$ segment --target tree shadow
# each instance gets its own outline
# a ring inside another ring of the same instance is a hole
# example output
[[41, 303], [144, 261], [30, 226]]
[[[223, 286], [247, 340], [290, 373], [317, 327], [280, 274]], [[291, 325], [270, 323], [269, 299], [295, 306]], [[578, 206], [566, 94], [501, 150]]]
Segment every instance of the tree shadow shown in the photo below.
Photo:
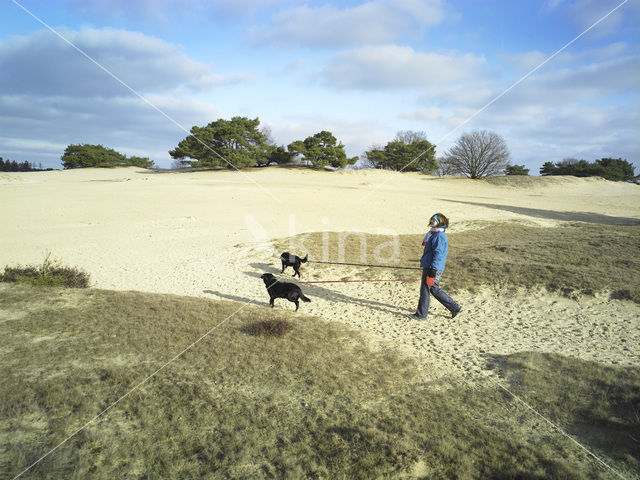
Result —
[[447, 199], [448, 202], [485, 207], [532, 217], [557, 220], [571, 222], [579, 222], [592, 223], [606, 225], [629, 226], [636, 226], [640, 225], [640, 219], [625, 217], [617, 217], [589, 212], [562, 212], [547, 210], [513, 206], [455, 200]]

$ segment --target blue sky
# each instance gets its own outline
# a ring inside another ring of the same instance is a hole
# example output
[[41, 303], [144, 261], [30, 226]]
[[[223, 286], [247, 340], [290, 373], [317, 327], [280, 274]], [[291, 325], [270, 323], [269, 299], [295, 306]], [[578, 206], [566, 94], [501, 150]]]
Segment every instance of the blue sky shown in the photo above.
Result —
[[[543, 163], [571, 157], [591, 161], [606, 156], [626, 158], [640, 171], [640, 0], [554, 0], [526, 1], [397, 0], [301, 2], [278, 0], [66, 0], [0, 0], [0, 157], [58, 168], [66, 145], [80, 143], [101, 144], [126, 154], [146, 156], [163, 168], [173, 163], [167, 151], [177, 146], [192, 126], [235, 116], [258, 117], [278, 146], [327, 130], [333, 132], [351, 157], [392, 140], [399, 130], [423, 131], [436, 147], [436, 156], [444, 154], [462, 133], [480, 129], [494, 131], [504, 138], [511, 152], [511, 164], [524, 165], [537, 175]], [[553, 57], [555, 53], [583, 33], [577, 40]]]

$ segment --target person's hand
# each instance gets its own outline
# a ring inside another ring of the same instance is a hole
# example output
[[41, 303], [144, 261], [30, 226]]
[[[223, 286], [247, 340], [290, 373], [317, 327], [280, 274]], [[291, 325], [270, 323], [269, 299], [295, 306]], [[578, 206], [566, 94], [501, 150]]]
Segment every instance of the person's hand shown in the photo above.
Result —
[[437, 274], [436, 270], [432, 268], [427, 269], [426, 285], [430, 287], [434, 285], [435, 283], [435, 278]]

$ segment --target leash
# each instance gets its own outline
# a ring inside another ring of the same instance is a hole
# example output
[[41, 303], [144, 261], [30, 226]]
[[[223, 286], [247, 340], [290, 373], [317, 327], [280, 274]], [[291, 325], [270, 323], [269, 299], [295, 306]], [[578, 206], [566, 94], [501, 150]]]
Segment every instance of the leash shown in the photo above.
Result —
[[385, 265], [363, 264], [352, 263], [334, 262], [318, 261], [308, 260], [309, 263], [329, 264], [336, 265], [345, 265], [354, 266], [373, 267], [383, 268], [398, 269], [405, 269], [422, 270], [422, 267], [409, 267], [395, 266]]
[[418, 281], [415, 279], [395, 279], [393, 280], [340, 280], [318, 281], [300, 281], [297, 283], [304, 283], [302, 284], [313, 283], [339, 283], [362, 282], [409, 282]]

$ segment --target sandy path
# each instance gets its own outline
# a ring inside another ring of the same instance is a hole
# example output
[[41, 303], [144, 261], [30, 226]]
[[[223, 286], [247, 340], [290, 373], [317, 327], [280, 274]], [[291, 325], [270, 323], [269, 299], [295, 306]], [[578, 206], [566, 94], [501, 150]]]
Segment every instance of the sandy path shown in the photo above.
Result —
[[[382, 171], [320, 172], [271, 168], [240, 174], [236, 172], [211, 172], [162, 174], [131, 168], [114, 170], [91, 169], [59, 172], [0, 174], [0, 226], [0, 266], [41, 263], [47, 251], [66, 265], [76, 265], [91, 273], [94, 287], [121, 290], [137, 290], [237, 300], [266, 306], [268, 298], [259, 275], [266, 271], [279, 274], [279, 261], [269, 240], [312, 231], [356, 231], [374, 233], [423, 233], [426, 218], [435, 211], [445, 211], [452, 221], [451, 232], [474, 228], [481, 222], [520, 222], [553, 227], [565, 221], [583, 221], [610, 224], [640, 224], [640, 190], [637, 186], [594, 179], [558, 178], [527, 178], [519, 188], [464, 179], [443, 179], [415, 174], [396, 175]], [[484, 357], [528, 350], [555, 352], [608, 364], [640, 365], [640, 308], [629, 301], [611, 301], [605, 296], [574, 301], [543, 292], [521, 292], [502, 297], [495, 291], [457, 297], [465, 312], [453, 320], [436, 301], [426, 322], [406, 317], [415, 310], [418, 282], [413, 283], [307, 284], [302, 287], [313, 302], [301, 305], [301, 311], [365, 329], [435, 367], [434, 376], [466, 373], [483, 365]], [[333, 279], [358, 272], [349, 266], [322, 270]], [[320, 279], [310, 263], [303, 267], [304, 279]], [[277, 308], [294, 309], [293, 304], [280, 300]]]

